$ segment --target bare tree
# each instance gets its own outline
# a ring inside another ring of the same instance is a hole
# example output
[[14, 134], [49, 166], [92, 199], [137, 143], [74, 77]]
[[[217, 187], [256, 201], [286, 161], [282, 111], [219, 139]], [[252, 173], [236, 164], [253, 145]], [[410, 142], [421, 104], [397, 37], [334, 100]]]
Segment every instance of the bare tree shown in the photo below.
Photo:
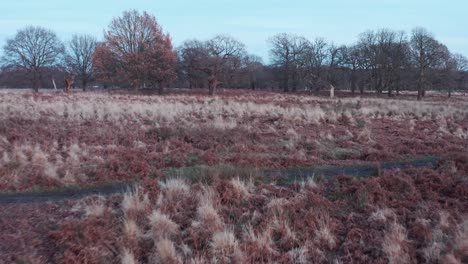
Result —
[[325, 69], [325, 65], [328, 58], [328, 52], [330, 47], [326, 40], [322, 38], [317, 38], [312, 42], [311, 42], [308, 50], [310, 53], [310, 65], [312, 70], [317, 77], [322, 77], [322, 74]]
[[409, 70], [411, 66], [410, 63], [410, 48], [406, 33], [403, 31], [397, 31], [395, 39], [391, 49], [391, 63], [389, 68], [390, 72], [391, 85], [388, 88], [388, 95], [391, 96], [392, 88], [396, 89], [396, 94], [399, 95], [402, 87], [403, 78], [404, 72]]
[[245, 45], [232, 37], [225, 35], [219, 35], [207, 41], [190, 40], [183, 43], [179, 50], [179, 56], [181, 60], [183, 70], [189, 81], [189, 87], [192, 87], [194, 82], [206, 79], [208, 80], [209, 94], [215, 95], [218, 85], [222, 82], [226, 85], [233, 85], [236, 73], [240, 72], [243, 65], [243, 58], [246, 56]]
[[322, 88], [328, 87], [327, 76], [322, 76], [325, 71], [327, 62], [329, 57], [328, 50], [328, 43], [324, 39], [320, 38], [316, 38], [313, 42], [306, 40], [303, 43], [301, 51], [299, 55], [299, 66], [301, 73], [301, 79], [305, 84], [307, 88], [313, 89], [317, 95]]
[[285, 33], [281, 33], [272, 37], [269, 41], [271, 45], [270, 56], [274, 66], [280, 69], [281, 75], [281, 81], [284, 92], [288, 92], [290, 83], [292, 84], [292, 90], [295, 91], [297, 87], [298, 78], [301, 77], [301, 67], [303, 63], [303, 55], [307, 48], [310, 47], [310, 43], [305, 38], [298, 36]]
[[277, 35], [276, 35], [269, 40], [272, 46], [270, 50], [270, 55], [273, 65], [281, 69], [282, 81], [281, 79], [282, 84], [281, 85], [285, 93], [289, 91], [289, 82], [291, 67], [292, 69], [293, 59], [292, 48], [291, 48], [294, 36], [292, 36], [286, 33], [282, 33]]
[[65, 63], [68, 71], [74, 75], [78, 76], [81, 80], [82, 88], [84, 92], [88, 83], [92, 77], [93, 71], [93, 55], [96, 49], [97, 44], [97, 40], [93, 36], [87, 35], [74, 35], [71, 40], [68, 44], [67, 53], [65, 57]]
[[418, 92], [417, 99], [420, 101], [425, 94], [426, 88], [429, 82], [427, 75], [428, 70], [440, 64], [440, 61], [445, 49], [443, 45], [438, 42], [433, 36], [433, 35], [423, 28], [417, 28], [412, 31], [411, 43], [412, 53], [413, 60], [418, 71]]
[[[456, 53], [452, 55], [452, 56], [456, 64], [456, 68], [457, 74], [456, 78], [457, 86], [458, 90], [463, 88], [464, 76], [467, 76], [468, 68], [468, 57], [467, 59], [464, 55], [457, 53]], [[449, 94], [450, 98], [451, 94]]]
[[254, 90], [258, 87], [258, 83], [259, 75], [264, 68], [263, 62], [261, 57], [254, 55], [249, 55], [244, 58], [244, 60], [245, 68], [247, 72], [249, 81], [249, 85], [250, 89]]
[[457, 53], [456, 53], [452, 55], [452, 57], [455, 61], [456, 63], [456, 67], [458, 71], [463, 72], [468, 71], [468, 57], [467, 59], [464, 55]]
[[359, 77], [359, 71], [361, 67], [360, 58], [361, 58], [360, 53], [359, 46], [357, 45], [353, 45], [351, 46], [347, 46], [343, 48], [342, 52], [343, 66], [349, 68], [350, 82], [350, 88], [353, 96], [354, 95], [357, 88], [359, 88], [358, 75]]
[[338, 67], [344, 63], [345, 57], [344, 59], [345, 46], [338, 46], [333, 43], [331, 43], [328, 47], [328, 52], [327, 56], [328, 62], [327, 74], [326, 78], [328, 83], [332, 85], [334, 84], [335, 80], [334, 76]]
[[409, 57], [409, 48], [407, 38], [405, 32], [401, 31], [395, 31], [387, 29], [382, 29], [375, 31], [367, 31], [361, 34], [358, 43], [354, 52], [353, 60], [362, 66], [361, 68], [368, 74], [367, 80], [367, 84], [376, 89], [379, 95], [383, 90], [387, 90], [389, 96], [392, 96], [392, 91], [396, 89], [398, 94], [401, 84], [401, 80], [402, 70], [408, 65]]
[[43, 71], [45, 67], [54, 66], [58, 61], [64, 50], [64, 46], [55, 33], [50, 30], [40, 27], [30, 26], [18, 31], [14, 38], [8, 39], [6, 44], [4, 47], [4, 56], [2, 59], [5, 65], [9, 67], [25, 69], [30, 77], [34, 91], [38, 92]]
[[441, 76], [441, 83], [443, 87], [447, 89], [448, 97], [451, 97], [453, 89], [459, 84], [462, 74], [468, 70], [468, 59], [460, 54], [452, 54], [447, 51], [443, 54], [441, 68], [439, 72]]
[[229, 64], [241, 59], [246, 53], [245, 49], [245, 45], [237, 40], [229, 36], [223, 35], [219, 35], [206, 42], [206, 46], [208, 53], [209, 57], [207, 60], [207, 65], [202, 69], [207, 73], [209, 77], [209, 91], [211, 95], [215, 95], [217, 87], [219, 83], [220, 76], [224, 69], [230, 66]]

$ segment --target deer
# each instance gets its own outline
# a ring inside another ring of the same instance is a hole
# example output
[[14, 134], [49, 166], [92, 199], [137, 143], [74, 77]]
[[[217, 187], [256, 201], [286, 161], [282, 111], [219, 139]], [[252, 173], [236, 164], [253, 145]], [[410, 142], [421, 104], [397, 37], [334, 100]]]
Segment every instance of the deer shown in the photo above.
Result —
[[316, 75], [311, 73], [308, 73], [304, 78], [306, 85], [306, 90], [309, 90], [310, 87], [310, 92], [312, 92], [312, 87], [315, 87], [315, 93], [318, 95], [319, 90], [323, 88], [329, 88], [329, 94], [331, 99], [335, 98], [334, 92], [335, 88], [331, 83]]
[[71, 92], [75, 81], [75, 77], [72, 75], [68, 75], [67, 77], [66, 75], [64, 82], [65, 80], [65, 83], [64, 92], [69, 93]]

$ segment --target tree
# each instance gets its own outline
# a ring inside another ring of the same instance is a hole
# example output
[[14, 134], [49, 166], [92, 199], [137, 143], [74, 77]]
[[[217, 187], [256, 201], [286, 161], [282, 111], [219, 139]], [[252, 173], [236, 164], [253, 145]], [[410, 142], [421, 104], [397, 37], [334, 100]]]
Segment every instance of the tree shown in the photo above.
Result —
[[405, 32], [401, 31], [395, 31], [387, 29], [381, 29], [376, 31], [367, 31], [361, 34], [355, 51], [352, 55], [354, 62], [360, 64], [364, 71], [369, 73], [367, 77], [367, 83], [376, 89], [379, 95], [383, 90], [387, 90], [390, 97], [395, 89], [398, 95], [400, 89], [403, 70], [408, 64], [409, 57], [408, 52], [408, 42]]
[[202, 69], [208, 74], [209, 82], [209, 91], [210, 95], [214, 95], [216, 92], [217, 86], [222, 73], [227, 70], [229, 72], [232, 68], [237, 63], [244, 57], [246, 53], [245, 49], [245, 45], [237, 40], [229, 36], [225, 35], [219, 35], [209, 40], [205, 43], [207, 51], [208, 57], [205, 65]]
[[298, 78], [301, 74], [300, 73], [301, 64], [303, 64], [303, 55], [308, 46], [310, 48], [309, 42], [304, 38], [299, 36], [282, 33], [272, 37], [269, 41], [271, 45], [270, 56], [274, 66], [279, 68], [281, 73], [282, 81], [281, 81], [284, 92], [288, 92], [290, 82], [292, 85], [292, 90], [295, 91], [296, 89]]
[[460, 54], [452, 54], [447, 50], [441, 58], [442, 62], [439, 72], [441, 76], [441, 82], [444, 88], [446, 88], [448, 93], [448, 97], [451, 97], [453, 88], [459, 85], [462, 74], [468, 70], [468, 59]]
[[310, 67], [311, 69], [317, 77], [321, 78], [325, 67], [324, 67], [328, 58], [329, 44], [322, 38], [316, 38], [315, 40], [308, 45], [307, 49], [310, 62]]
[[[468, 68], [468, 58], [461, 54], [456, 53], [452, 55], [452, 56], [456, 64], [456, 69], [457, 73], [456, 76], [457, 88], [462, 90], [464, 81], [464, 76], [467, 76]], [[450, 98], [451, 94], [449, 94]]]
[[[141, 13], [135, 10], [125, 11], [121, 17], [114, 18], [105, 32], [105, 43], [99, 47], [98, 53], [93, 57], [97, 67], [105, 67], [97, 69], [102, 73], [101, 76], [111, 76], [104, 72], [117, 73], [121, 79], [128, 83], [136, 89], [157, 86], [159, 93], [162, 93], [164, 85], [167, 85], [175, 79], [175, 65], [177, 58], [175, 51], [173, 51], [171, 39], [169, 34], [165, 34], [157, 22], [155, 17], [145, 12]], [[113, 64], [106, 63], [113, 60]], [[105, 62], [98, 62], [103, 59]]]
[[81, 80], [83, 92], [86, 90], [86, 86], [92, 77], [93, 71], [93, 55], [96, 49], [97, 43], [96, 39], [89, 35], [74, 35], [68, 45], [67, 53], [65, 57], [65, 64], [69, 72], [70, 72], [74, 75], [77, 75]]
[[464, 55], [457, 53], [456, 53], [452, 55], [452, 57], [456, 63], [456, 67], [457, 71], [464, 72], [468, 71], [468, 57], [467, 59]]
[[119, 75], [118, 62], [117, 58], [115, 58], [110, 49], [105, 42], [97, 43], [95, 51], [92, 58], [94, 67], [93, 68], [93, 73], [94, 77], [104, 83], [104, 87], [107, 88], [108, 85], [114, 86], [115, 84], [120, 82], [124, 82], [123, 78], [118, 78]]
[[301, 79], [305, 82], [306, 86], [310, 88], [314, 88], [316, 94], [318, 94], [321, 89], [328, 86], [328, 74], [325, 76], [323, 76], [326, 69], [329, 57], [329, 52], [328, 54], [329, 47], [328, 43], [324, 39], [320, 38], [316, 38], [313, 42], [305, 39], [302, 39], [297, 42], [295, 50], [297, 51], [297, 64], [296, 68], [298, 68], [300, 72]]
[[344, 46], [341, 53], [342, 59], [342, 64], [344, 67], [349, 69], [349, 83], [352, 95], [355, 95], [355, 91], [359, 88], [361, 95], [364, 91], [360, 81], [364, 72], [365, 63], [363, 61], [362, 51], [359, 45], [353, 45], [351, 46]]
[[345, 59], [344, 54], [345, 50], [345, 46], [336, 46], [335, 44], [331, 43], [328, 47], [328, 54], [327, 58], [328, 58], [327, 81], [329, 84], [333, 85], [335, 81], [334, 78], [336, 71], [337, 68], [343, 64]]
[[417, 99], [420, 101], [425, 94], [427, 84], [430, 83], [427, 77], [427, 73], [429, 69], [436, 67], [440, 62], [443, 55], [445, 53], [446, 47], [434, 39], [433, 35], [423, 28], [416, 28], [412, 31], [411, 42], [411, 50], [415, 66], [418, 71], [418, 79], [417, 83], [418, 91]]
[[207, 64], [206, 61], [209, 57], [207, 48], [204, 42], [197, 40], [187, 40], [178, 48], [178, 52], [183, 73], [187, 78], [189, 85], [190, 90], [195, 86], [199, 86], [203, 82], [205, 73], [202, 70], [203, 66], [201, 65]]
[[8, 39], [6, 44], [4, 47], [4, 56], [2, 59], [4, 63], [7, 67], [20, 68], [26, 70], [31, 80], [34, 91], [38, 92], [43, 71], [45, 67], [54, 66], [58, 61], [64, 50], [64, 46], [55, 33], [50, 30], [40, 27], [30, 26], [18, 31], [14, 38]]
[[253, 90], [257, 89], [259, 81], [259, 76], [263, 70], [264, 67], [263, 62], [261, 57], [254, 55], [247, 55], [244, 59], [244, 61], [245, 69], [248, 75], [249, 88]]
[[189, 82], [189, 87], [192, 87], [194, 82], [207, 79], [208, 81], [209, 93], [213, 96], [222, 80], [226, 84], [233, 84], [236, 72], [239, 72], [242, 66], [243, 58], [246, 56], [245, 45], [232, 37], [225, 35], [218, 35], [213, 38], [206, 41], [191, 40], [183, 43], [179, 50], [179, 55], [184, 73], [187, 77]]
[[[394, 42], [391, 48], [391, 55], [392, 53], [390, 68], [390, 76], [393, 86], [396, 91], [397, 96], [399, 95], [402, 87], [404, 72], [409, 70], [411, 66], [410, 63], [410, 48], [406, 33], [403, 31], [398, 31]], [[391, 85], [388, 89], [389, 96], [391, 97], [392, 87]]]

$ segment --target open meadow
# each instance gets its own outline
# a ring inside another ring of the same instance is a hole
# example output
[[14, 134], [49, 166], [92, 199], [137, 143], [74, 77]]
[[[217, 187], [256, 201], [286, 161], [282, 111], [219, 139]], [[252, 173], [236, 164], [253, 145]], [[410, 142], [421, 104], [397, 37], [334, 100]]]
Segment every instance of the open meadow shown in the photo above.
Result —
[[[103, 193], [78, 199], [57, 199], [47, 203], [21, 202], [21, 196], [13, 203], [0, 199], [0, 263], [354, 263], [465, 263], [468, 259], [468, 100], [464, 97], [444, 98], [433, 95], [422, 101], [403, 99], [382, 99], [366, 97], [328, 99], [306, 95], [281, 94], [270, 92], [226, 91], [211, 98], [192, 92], [174, 93], [162, 96], [121, 93], [35, 93], [9, 90], [0, 93], [0, 191], [9, 194], [28, 193], [37, 194], [68, 190], [78, 191], [117, 183], [126, 185], [126, 192]], [[379, 169], [377, 174], [369, 177], [356, 177], [340, 173], [330, 176], [307, 172], [309, 168], [340, 167], [382, 163], [390, 161], [409, 162], [405, 168]], [[434, 158], [432, 166], [411, 167], [411, 160]], [[304, 177], [282, 181], [290, 170], [304, 170]], [[276, 171], [275, 178], [269, 177], [264, 171]]]

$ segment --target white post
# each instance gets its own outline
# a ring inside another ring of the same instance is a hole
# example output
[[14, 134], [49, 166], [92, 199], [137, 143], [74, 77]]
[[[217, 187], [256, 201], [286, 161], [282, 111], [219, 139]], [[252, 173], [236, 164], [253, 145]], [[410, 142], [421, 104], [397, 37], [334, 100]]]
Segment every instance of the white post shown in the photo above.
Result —
[[52, 78], [52, 82], [54, 86], [54, 90], [57, 90], [56, 84], [54, 78]]
[[332, 98], [333, 100], [334, 96], [334, 89], [335, 89], [333, 85], [330, 84], [330, 98]]

